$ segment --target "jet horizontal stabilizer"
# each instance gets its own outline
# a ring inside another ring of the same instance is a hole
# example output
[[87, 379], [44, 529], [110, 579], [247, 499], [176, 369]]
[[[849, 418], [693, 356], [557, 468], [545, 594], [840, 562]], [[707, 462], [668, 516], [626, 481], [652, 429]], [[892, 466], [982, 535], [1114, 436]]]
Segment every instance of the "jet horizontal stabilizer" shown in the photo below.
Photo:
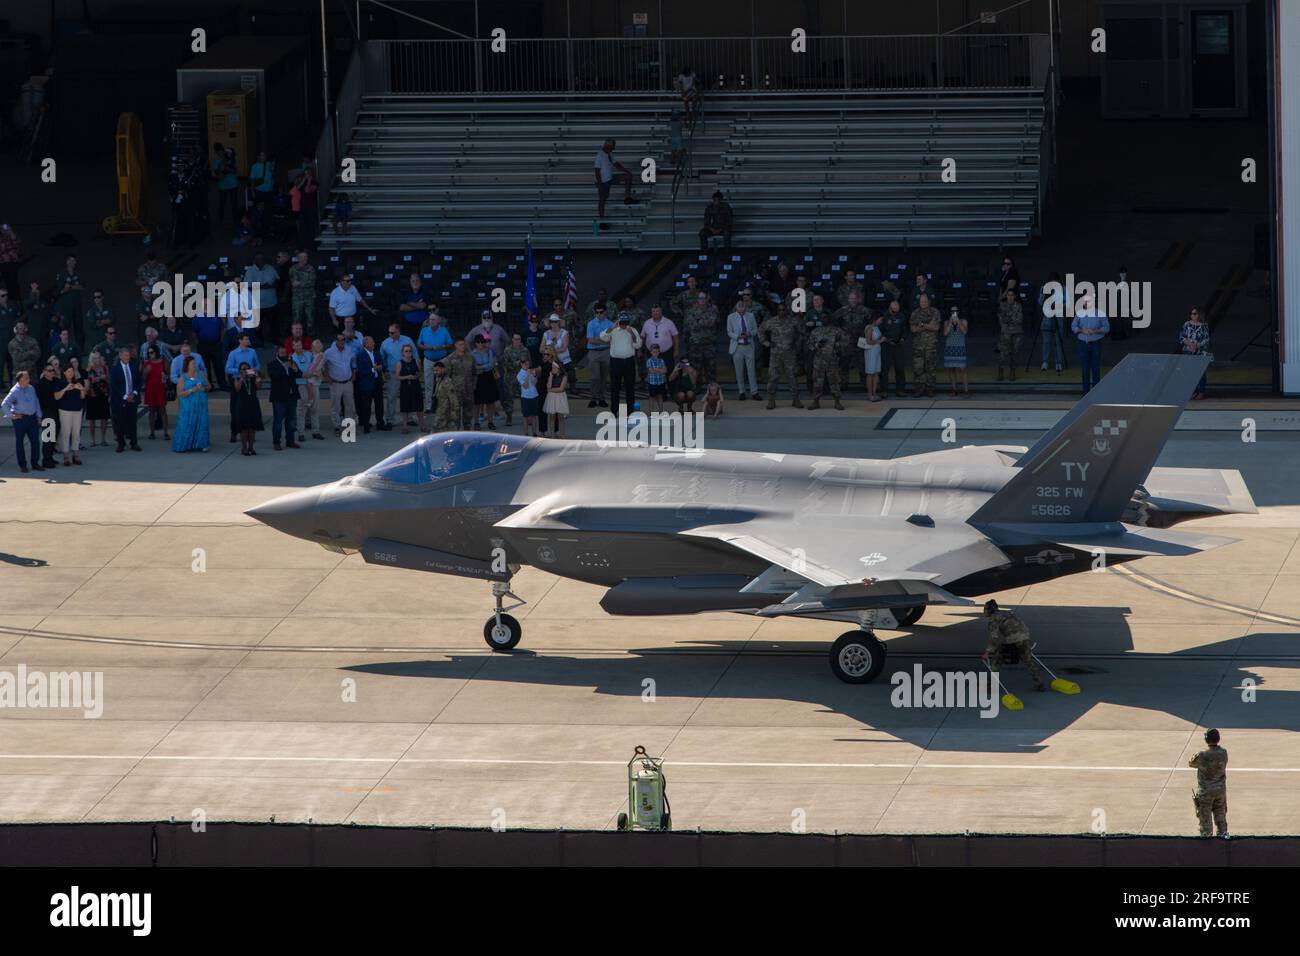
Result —
[[1047, 543], [1085, 551], [1102, 552], [1108, 555], [1133, 557], [1152, 556], [1185, 556], [1235, 543], [1239, 539], [1189, 531], [1180, 531], [1125, 525], [1121, 534], [1101, 534], [1059, 538]]

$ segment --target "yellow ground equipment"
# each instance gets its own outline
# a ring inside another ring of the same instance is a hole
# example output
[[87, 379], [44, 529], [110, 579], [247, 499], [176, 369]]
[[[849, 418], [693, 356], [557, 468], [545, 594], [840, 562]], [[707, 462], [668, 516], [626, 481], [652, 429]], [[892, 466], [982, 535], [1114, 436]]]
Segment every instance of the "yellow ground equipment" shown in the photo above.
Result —
[[1034, 659], [1052, 678], [1050, 686], [1054, 690], [1063, 694], [1070, 695], [1075, 695], [1080, 693], [1081, 689], [1077, 683], [1059, 678], [1034, 654]]
[[629, 812], [618, 814], [617, 825], [619, 830], [671, 830], [671, 816], [670, 807], [666, 794], [666, 777], [663, 772], [663, 759], [649, 757], [644, 747], [636, 746], [633, 757], [628, 764]]
[[147, 225], [147, 165], [142, 123], [135, 113], [124, 113], [119, 116], [116, 134], [116, 158], [118, 193], [118, 213], [105, 218], [102, 228], [110, 235], [148, 235], [152, 229]]
[[[1015, 695], [1009, 691], [1005, 691], [1001, 696], [1001, 703], [1004, 708], [1010, 710], [1022, 710], [1024, 706], [1023, 702]], [[999, 687], [1001, 687], [1000, 678], [1000, 672], [994, 670], [986, 659], [984, 663], [986, 667]]]

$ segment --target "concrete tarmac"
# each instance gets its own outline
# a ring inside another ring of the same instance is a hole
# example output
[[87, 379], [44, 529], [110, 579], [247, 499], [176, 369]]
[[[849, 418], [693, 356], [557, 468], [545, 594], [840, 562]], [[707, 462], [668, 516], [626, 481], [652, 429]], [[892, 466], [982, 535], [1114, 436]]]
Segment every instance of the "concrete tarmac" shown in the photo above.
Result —
[[[1189, 524], [1241, 539], [1236, 544], [1189, 559], [1150, 559], [994, 596], [1023, 615], [1049, 667], [1083, 686], [1081, 695], [1034, 694], [1024, 671], [1006, 671], [1026, 709], [983, 719], [975, 709], [893, 707], [891, 671], [978, 669], [984, 634], [977, 608], [931, 609], [911, 630], [881, 633], [891, 649], [885, 675], [869, 686], [846, 686], [831, 675], [825, 651], [845, 625], [727, 615], [613, 619], [597, 607], [602, 591], [527, 568], [515, 579], [525, 636], [517, 654], [492, 655], [481, 636], [492, 602], [486, 583], [369, 566], [260, 526], [242, 512], [282, 491], [361, 471], [408, 440], [395, 433], [307, 442], [304, 451], [273, 452], [265, 434], [253, 459], [235, 454], [214, 414], [212, 452], [176, 456], [160, 438], [138, 454], [86, 449], [84, 466], [20, 476], [6, 430], [0, 439], [0, 673], [102, 672], [103, 716], [86, 720], [81, 709], [0, 707], [0, 820], [217, 819], [582, 828], [610, 828], [627, 801], [625, 764], [637, 744], [665, 757], [675, 828], [876, 832], [1196, 833], [1189, 760], [1206, 726], [1217, 726], [1230, 753], [1229, 818], [1234, 834], [1300, 833], [1300, 493], [1295, 491], [1296, 432], [1261, 432], [1253, 444], [1230, 432], [1176, 431], [1160, 464], [1241, 468], [1262, 513]], [[939, 433], [874, 430], [884, 406], [802, 412], [729, 402], [727, 418], [709, 424], [705, 442], [717, 447], [884, 458], [942, 448]], [[1031, 444], [1037, 432], [965, 433], [960, 442]], [[569, 437], [592, 436], [593, 419], [575, 413]]]

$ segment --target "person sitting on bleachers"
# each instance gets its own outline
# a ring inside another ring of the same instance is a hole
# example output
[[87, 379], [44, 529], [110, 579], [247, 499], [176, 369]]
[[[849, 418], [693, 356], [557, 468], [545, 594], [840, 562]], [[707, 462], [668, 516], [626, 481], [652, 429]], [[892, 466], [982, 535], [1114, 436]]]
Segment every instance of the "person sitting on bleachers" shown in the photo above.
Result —
[[731, 251], [734, 216], [730, 205], [724, 201], [722, 191], [715, 191], [704, 213], [704, 226], [699, 233], [701, 251], [707, 252], [710, 237], [722, 235], [724, 241], [724, 251], [729, 255]]

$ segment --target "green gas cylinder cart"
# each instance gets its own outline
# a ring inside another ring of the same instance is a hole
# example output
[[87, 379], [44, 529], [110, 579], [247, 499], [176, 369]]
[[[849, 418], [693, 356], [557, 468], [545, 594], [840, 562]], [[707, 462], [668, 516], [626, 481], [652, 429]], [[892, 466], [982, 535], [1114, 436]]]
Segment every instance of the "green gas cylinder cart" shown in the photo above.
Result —
[[618, 830], [654, 830], [667, 831], [671, 829], [671, 817], [670, 806], [666, 793], [666, 777], [663, 771], [663, 759], [650, 757], [643, 746], [637, 746], [628, 765], [628, 812], [619, 814], [617, 820]]

